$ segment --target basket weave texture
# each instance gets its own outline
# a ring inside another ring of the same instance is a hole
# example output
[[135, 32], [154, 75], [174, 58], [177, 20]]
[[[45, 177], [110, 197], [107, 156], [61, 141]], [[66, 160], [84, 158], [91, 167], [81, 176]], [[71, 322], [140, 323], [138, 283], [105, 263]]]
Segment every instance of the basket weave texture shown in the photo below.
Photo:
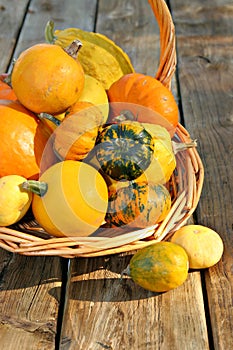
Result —
[[[87, 237], [74, 237], [54, 238], [50, 236], [33, 220], [24, 221], [19, 223], [12, 228], [8, 227], [0, 227], [0, 247], [11, 252], [32, 256], [59, 256], [69, 258], [78, 257], [76, 256], [89, 257], [100, 256], [136, 250], [164, 239], [168, 239], [173, 232], [184, 225], [193, 213], [197, 206], [200, 196], [202, 188], [204, 176], [204, 169], [196, 148], [190, 148], [183, 152], [179, 152], [176, 156], [177, 166], [169, 185], [172, 198], [172, 205], [169, 213], [163, 222], [147, 228], [133, 231], [128, 228], [104, 229], [98, 235], [98, 230], [94, 235]], [[159, 26], [160, 32], [160, 63], [155, 78], [159, 80], [167, 87], [171, 88], [171, 80], [176, 68], [175, 31], [174, 25], [168, 8], [164, 0], [148, 0]], [[184, 127], [178, 124], [175, 135], [175, 142], [191, 142], [190, 135]]]

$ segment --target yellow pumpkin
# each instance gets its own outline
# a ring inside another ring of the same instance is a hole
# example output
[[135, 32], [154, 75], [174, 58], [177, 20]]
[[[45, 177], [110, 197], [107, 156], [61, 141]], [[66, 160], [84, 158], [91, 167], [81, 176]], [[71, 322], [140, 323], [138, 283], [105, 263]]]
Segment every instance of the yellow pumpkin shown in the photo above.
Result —
[[107, 186], [103, 178], [98, 171], [89, 165], [78, 161], [67, 160], [56, 164], [51, 167], [44, 172], [38, 181], [29, 180], [24, 183], [24, 188], [35, 193], [32, 203], [32, 210], [35, 217], [39, 224], [50, 234], [57, 237], [66, 236], [89, 236], [104, 222], [104, 218], [107, 210], [108, 198]]
[[144, 128], [150, 133], [153, 138], [154, 146], [154, 151], [152, 160], [148, 168], [144, 172], [139, 179], [141, 181], [152, 181], [157, 184], [164, 184], [169, 181], [170, 178], [176, 167], [176, 154], [181, 151], [185, 150], [189, 148], [196, 147], [196, 140], [185, 143], [176, 142], [172, 141], [171, 137], [169, 133], [166, 128], [160, 125], [149, 123], [141, 123]]
[[8, 226], [13, 224], [20, 220], [24, 216], [28, 210], [30, 206], [32, 199], [32, 194], [26, 191], [22, 188], [22, 184], [26, 181], [26, 178], [16, 175], [8, 175], [0, 178], [0, 226]]
[[85, 74], [84, 88], [78, 100], [79, 101], [89, 102], [99, 107], [102, 113], [103, 117], [102, 124], [105, 124], [108, 118], [109, 109], [108, 98], [107, 94], [103, 86], [98, 80], [93, 77], [89, 75]]
[[81, 63], [85, 73], [97, 79], [103, 86], [107, 90], [111, 85], [115, 81], [125, 74], [135, 71], [127, 54], [109, 38], [103, 34], [85, 31], [79, 28], [67, 28], [64, 30], [56, 30], [54, 33], [54, 22], [49, 21], [45, 29], [46, 40], [62, 47], [65, 48], [74, 40], [78, 38], [82, 43], [82, 48], [79, 53], [78, 59]]
[[186, 251], [188, 255], [190, 268], [195, 269], [199, 269], [206, 268], [210, 267], [214, 265], [221, 259], [224, 249], [223, 242], [221, 238], [218, 233], [211, 229], [205, 226], [199, 225], [186, 225], [176, 231], [172, 237], [171, 242], [178, 244], [183, 247]]
[[145, 129], [152, 135], [154, 143], [154, 152], [153, 157], [151, 163], [144, 173], [142, 178], [146, 177], [147, 181], [152, 181], [158, 184], [163, 184], [167, 182], [170, 178], [173, 172], [176, 167], [176, 160], [172, 145], [171, 137], [167, 129], [159, 125], [146, 123], [142, 123]]

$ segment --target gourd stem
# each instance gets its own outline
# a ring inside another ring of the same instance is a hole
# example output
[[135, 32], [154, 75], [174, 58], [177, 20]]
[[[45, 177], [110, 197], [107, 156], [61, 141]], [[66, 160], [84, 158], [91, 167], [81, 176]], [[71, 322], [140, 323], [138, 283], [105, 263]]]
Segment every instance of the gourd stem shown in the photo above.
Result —
[[48, 184], [45, 182], [34, 180], [28, 180], [22, 183], [22, 188], [28, 191], [32, 192], [37, 195], [41, 197], [45, 195], [48, 189]]
[[191, 141], [186, 143], [184, 142], [185, 143], [180, 143], [172, 141], [172, 146], [174, 154], [176, 154], [181, 151], [186, 150], [189, 148], [197, 147], [197, 140], [193, 140]]
[[[57, 38], [56, 37], [54, 33], [54, 23], [51, 19], [50, 21], [48, 21], [45, 27], [44, 33], [45, 39], [48, 43], [53, 44], [54, 44]], [[80, 40], [76, 39], [77, 40], [73, 40], [73, 42], [67, 47], [62, 49], [66, 52], [66, 53], [70, 55], [72, 58], [77, 59], [77, 56], [79, 51], [82, 46], [82, 42]]]
[[130, 276], [130, 266], [128, 265], [121, 273], [121, 279], [123, 276], [124, 275]]
[[57, 126], [59, 126], [61, 123], [61, 121], [53, 116], [49, 114], [45, 113], [40, 113], [39, 115], [38, 113], [38, 118], [42, 120], [42, 119], [46, 119], [52, 122]]
[[48, 21], [45, 27], [44, 33], [46, 41], [51, 44], [55, 44], [54, 43], [56, 39], [56, 36], [54, 34], [54, 23], [51, 19], [50, 21]]
[[64, 51], [70, 56], [74, 59], [77, 59], [78, 53], [79, 51], [82, 46], [82, 42], [80, 40], [76, 39], [77, 40], [73, 40], [73, 41], [68, 47], [64, 48]]
[[119, 114], [119, 115], [115, 117], [115, 120], [118, 122], [122, 122], [130, 120], [133, 121], [137, 120], [137, 118], [135, 118], [134, 114], [129, 110], [122, 110]]

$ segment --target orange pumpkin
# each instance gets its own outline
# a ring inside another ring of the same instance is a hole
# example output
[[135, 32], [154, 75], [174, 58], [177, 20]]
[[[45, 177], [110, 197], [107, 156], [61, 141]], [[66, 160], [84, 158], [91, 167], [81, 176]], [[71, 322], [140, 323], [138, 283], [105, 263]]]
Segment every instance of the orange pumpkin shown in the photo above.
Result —
[[17, 101], [5, 100], [0, 100], [0, 170], [0, 177], [13, 174], [22, 176], [26, 178], [30, 178], [37, 179], [40, 171], [40, 163], [46, 146], [46, 157], [44, 157], [42, 172], [57, 160], [50, 144], [48, 141], [50, 136], [44, 126], [31, 111], [29, 111]]
[[68, 113], [59, 126], [54, 131], [54, 137], [53, 146], [56, 153], [60, 159], [79, 160], [83, 160], [94, 147], [98, 135], [98, 131], [102, 121], [103, 116], [99, 108], [91, 103], [89, 102], [80, 102], [75, 103], [68, 111]]
[[36, 113], [41, 113], [58, 114], [63, 112], [71, 105], [77, 101], [84, 87], [84, 72], [81, 64], [60, 47], [56, 45], [48, 44], [36, 44], [21, 53], [14, 65], [11, 78], [12, 86], [19, 101], [27, 108]]
[[8, 75], [6, 74], [1, 74], [0, 77], [0, 99], [18, 100], [13, 90], [5, 81]]
[[[131, 73], [126, 75], [125, 75], [111, 85], [108, 92], [109, 102], [125, 102], [137, 105], [141, 105], [145, 107], [149, 108], [158, 113], [159, 114], [153, 114], [141, 113], [137, 114], [133, 109], [132, 111], [137, 121], [142, 122], [157, 123], [159, 116], [164, 118], [170, 122], [175, 127], [178, 125], [179, 115], [178, 107], [172, 92], [159, 81], [153, 77], [138, 73]], [[113, 122], [116, 115], [114, 115], [112, 120]], [[122, 111], [117, 111], [118, 114]]]

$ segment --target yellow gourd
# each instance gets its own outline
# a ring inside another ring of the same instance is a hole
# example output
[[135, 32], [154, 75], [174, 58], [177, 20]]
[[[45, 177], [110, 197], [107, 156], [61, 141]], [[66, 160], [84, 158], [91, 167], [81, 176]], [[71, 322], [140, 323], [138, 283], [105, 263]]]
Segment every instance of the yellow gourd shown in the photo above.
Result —
[[151, 163], [144, 173], [148, 181], [153, 179], [154, 182], [163, 184], [167, 182], [170, 178], [176, 166], [176, 159], [173, 150], [171, 138], [169, 132], [163, 127], [159, 125], [152, 124], [146, 123], [142, 123], [146, 130], [151, 133], [154, 143], [154, 155], [152, 159]]
[[105, 124], [108, 118], [109, 108], [109, 106], [107, 94], [104, 88], [100, 82], [96, 79], [95, 78], [90, 76], [90, 75], [85, 74], [84, 88], [78, 100], [79, 101], [89, 102], [99, 107], [103, 115], [103, 119], [102, 124]]
[[107, 90], [111, 85], [114, 82], [124, 75], [135, 71], [127, 54], [111, 40], [107, 36], [97, 33], [85, 31], [79, 28], [67, 28], [64, 30], [54, 30], [54, 22], [49, 21], [45, 29], [45, 35], [47, 42], [54, 43], [64, 48], [70, 45], [73, 40], [78, 39], [82, 42], [82, 48], [79, 53], [78, 59], [82, 66], [85, 73], [97, 79], [103, 86]]
[[39, 224], [50, 234], [57, 237], [68, 236], [89, 236], [103, 223], [107, 208], [108, 198], [107, 186], [100, 173], [90, 166], [82, 162], [70, 160], [68, 160], [55, 164], [44, 172], [38, 181], [29, 180], [24, 183], [24, 188], [35, 193], [32, 203], [32, 210], [35, 217]]
[[137, 251], [133, 257], [132, 257], [128, 266], [123, 272], [123, 274], [127, 274], [132, 278], [134, 282], [145, 289], [155, 292], [165, 292], [178, 287], [184, 283], [188, 276], [189, 263], [187, 254], [183, 248], [176, 244], [169, 242], [158, 242]]
[[170, 178], [176, 167], [176, 154], [181, 151], [185, 150], [189, 148], [196, 147], [196, 142], [195, 140], [188, 143], [180, 143], [172, 141], [171, 137], [169, 133], [165, 127], [156, 124], [148, 123], [141, 123], [144, 128], [150, 133], [153, 138], [154, 144], [154, 154], [151, 163], [138, 180], [141, 181], [152, 181], [157, 184], [164, 184], [169, 181]]
[[16, 175], [8, 175], [0, 178], [0, 226], [8, 226], [13, 224], [20, 220], [24, 216], [28, 210], [30, 206], [32, 199], [32, 193], [25, 191], [22, 187], [22, 183], [26, 182], [26, 178]]
[[207, 268], [212, 266], [216, 264], [221, 258], [224, 250], [223, 242], [221, 238], [218, 233], [211, 229], [205, 226], [199, 225], [186, 225], [176, 231], [172, 237], [171, 242], [178, 244], [183, 247], [186, 251], [188, 255], [189, 259], [189, 264], [190, 268], [195, 269]]

